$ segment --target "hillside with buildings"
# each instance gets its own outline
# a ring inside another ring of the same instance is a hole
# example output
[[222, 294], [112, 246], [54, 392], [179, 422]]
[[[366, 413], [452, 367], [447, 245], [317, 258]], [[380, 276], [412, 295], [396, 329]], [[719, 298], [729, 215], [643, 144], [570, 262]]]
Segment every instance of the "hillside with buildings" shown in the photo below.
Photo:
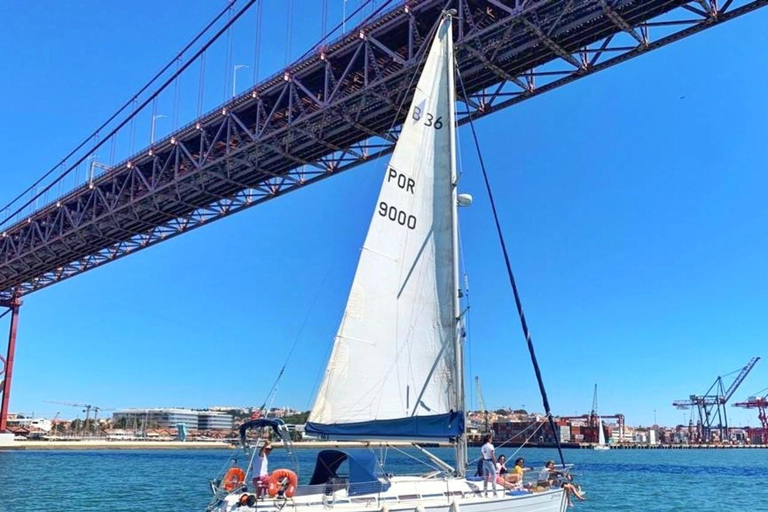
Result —
[[[18, 438], [47, 440], [89, 438], [98, 438], [106, 440], [174, 440], [180, 438], [180, 428], [184, 431], [188, 440], [235, 440], [238, 426], [249, 419], [263, 417], [283, 419], [294, 434], [294, 440], [313, 441], [303, 433], [309, 412], [285, 408], [273, 408], [268, 411], [234, 406], [216, 406], [205, 409], [169, 408], [123, 409], [114, 411], [110, 417], [65, 420], [57, 417], [50, 419], [20, 414], [10, 414], [9, 428]], [[622, 414], [598, 417], [592, 414], [555, 417], [553, 431], [545, 415], [521, 410], [499, 409], [494, 411], [472, 411], [468, 413], [467, 433], [471, 443], [479, 443], [486, 433], [491, 432], [497, 445], [517, 446], [521, 445], [552, 446], [557, 440], [566, 447], [584, 447], [596, 444], [601, 426], [607, 443], [615, 447], [689, 446], [702, 444], [697, 435], [698, 430], [693, 423], [671, 427], [655, 425], [649, 426], [628, 426]], [[731, 428], [727, 439], [723, 441], [716, 438], [711, 445], [748, 446], [762, 446], [763, 432], [758, 428]]]

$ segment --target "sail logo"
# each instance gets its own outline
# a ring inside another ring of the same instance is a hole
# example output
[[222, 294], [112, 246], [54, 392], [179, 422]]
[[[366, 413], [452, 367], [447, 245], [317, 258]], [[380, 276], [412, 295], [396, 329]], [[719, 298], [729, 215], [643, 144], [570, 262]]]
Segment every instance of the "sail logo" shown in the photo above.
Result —
[[390, 166], [388, 173], [386, 182], [389, 183], [395, 180], [395, 182], [399, 188], [411, 193], [414, 194], [415, 181], [411, 178], [400, 172], [391, 167]]

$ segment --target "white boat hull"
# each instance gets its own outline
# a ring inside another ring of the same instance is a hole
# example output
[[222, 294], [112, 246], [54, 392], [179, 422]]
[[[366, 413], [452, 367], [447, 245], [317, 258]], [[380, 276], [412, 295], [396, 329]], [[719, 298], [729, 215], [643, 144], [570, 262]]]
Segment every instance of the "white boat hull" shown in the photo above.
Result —
[[554, 489], [541, 492], [515, 495], [504, 493], [500, 486], [496, 498], [490, 490], [486, 499], [482, 490], [482, 482], [472, 482], [462, 479], [445, 479], [406, 477], [394, 477], [390, 488], [384, 492], [349, 496], [345, 488], [328, 495], [321, 492], [310, 494], [297, 493], [293, 499], [268, 498], [258, 501], [254, 507], [239, 505], [243, 492], [235, 492], [225, 497], [221, 502], [210, 508], [210, 512], [252, 512], [258, 510], [262, 512], [280, 511], [301, 512], [369, 512], [373, 511], [396, 512], [400, 511], [435, 512], [566, 512], [566, 499], [563, 489]]

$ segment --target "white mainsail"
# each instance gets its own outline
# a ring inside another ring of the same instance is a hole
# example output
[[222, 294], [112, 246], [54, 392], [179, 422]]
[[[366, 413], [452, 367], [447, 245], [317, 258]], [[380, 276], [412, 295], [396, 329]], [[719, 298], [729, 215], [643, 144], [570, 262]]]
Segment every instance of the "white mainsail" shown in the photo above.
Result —
[[328, 437], [452, 437], [463, 431], [463, 414], [459, 410], [461, 399], [460, 355], [457, 351], [457, 274], [455, 262], [455, 145], [452, 32], [449, 17], [441, 23], [429, 53], [410, 108], [385, 176], [326, 372], [309, 418], [308, 431]]

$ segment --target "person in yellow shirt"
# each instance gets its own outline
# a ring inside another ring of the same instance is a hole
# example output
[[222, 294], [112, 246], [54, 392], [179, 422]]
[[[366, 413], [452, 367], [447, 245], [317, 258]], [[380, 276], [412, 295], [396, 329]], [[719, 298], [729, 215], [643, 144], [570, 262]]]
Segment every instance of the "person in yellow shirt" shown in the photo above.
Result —
[[509, 478], [509, 480], [513, 483], [522, 485], [525, 471], [526, 472], [532, 469], [524, 466], [524, 458], [516, 458], [515, 465]]

